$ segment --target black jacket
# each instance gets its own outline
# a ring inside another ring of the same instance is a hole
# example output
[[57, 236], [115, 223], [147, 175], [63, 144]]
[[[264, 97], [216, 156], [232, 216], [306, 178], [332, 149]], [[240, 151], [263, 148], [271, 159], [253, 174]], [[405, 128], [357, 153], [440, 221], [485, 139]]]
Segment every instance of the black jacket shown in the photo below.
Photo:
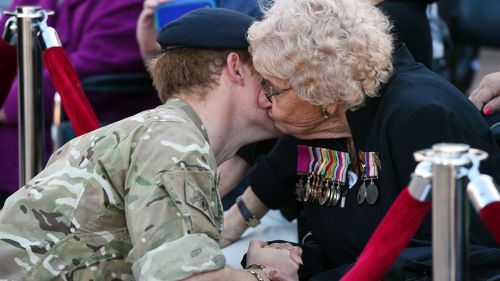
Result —
[[[366, 107], [346, 114], [352, 132], [356, 150], [379, 152], [381, 162], [381, 170], [376, 184], [380, 193], [378, 201], [373, 205], [357, 203], [356, 196], [361, 180], [347, 194], [345, 207], [329, 207], [306, 203], [302, 204], [302, 213], [312, 234], [304, 246], [304, 259], [303, 278], [334, 268], [341, 268], [340, 272], [344, 272], [356, 259], [383, 217], [400, 192], [409, 182], [411, 174], [417, 164], [413, 157], [413, 153], [418, 150], [429, 148], [434, 144], [443, 142], [464, 143], [489, 153], [490, 157], [481, 163], [481, 171], [490, 175], [500, 182], [500, 154], [486, 122], [479, 112], [468, 100], [466, 96], [444, 79], [413, 60], [406, 47], [401, 46], [395, 51], [394, 60], [395, 71], [389, 82], [382, 87], [380, 97], [367, 100]], [[279, 208], [294, 198], [294, 192], [296, 177], [296, 144], [301, 143], [346, 151], [344, 142], [331, 140], [299, 141], [291, 137], [287, 137], [278, 143], [269, 156], [259, 158], [249, 175], [249, 182], [256, 195], [267, 205], [272, 208]], [[471, 208], [471, 243], [493, 247], [497, 244]], [[420, 246], [431, 240], [431, 221], [428, 217], [415, 236]]]

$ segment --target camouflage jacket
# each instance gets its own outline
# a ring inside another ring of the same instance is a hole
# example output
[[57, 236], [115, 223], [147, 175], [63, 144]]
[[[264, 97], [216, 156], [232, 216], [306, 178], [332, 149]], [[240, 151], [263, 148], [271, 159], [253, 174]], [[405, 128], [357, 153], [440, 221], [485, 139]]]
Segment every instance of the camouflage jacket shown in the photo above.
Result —
[[222, 228], [223, 210], [217, 190], [219, 178], [215, 159], [208, 142], [207, 134], [201, 121], [191, 107], [181, 100], [175, 98], [154, 109], [143, 112], [75, 139], [55, 152], [44, 170], [8, 199], [0, 215], [0, 280], [180, 280], [200, 272], [220, 269], [226, 264], [218, 245]]

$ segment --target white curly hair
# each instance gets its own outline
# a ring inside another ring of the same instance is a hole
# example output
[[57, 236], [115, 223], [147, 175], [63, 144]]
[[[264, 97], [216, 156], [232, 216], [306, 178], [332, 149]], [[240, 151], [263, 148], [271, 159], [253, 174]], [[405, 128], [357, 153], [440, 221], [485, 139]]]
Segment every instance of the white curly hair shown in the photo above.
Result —
[[263, 75], [287, 81], [301, 99], [317, 105], [325, 105], [333, 103], [342, 104], [352, 110], [362, 107], [366, 96], [373, 97], [378, 95], [380, 86], [390, 78], [392, 70], [392, 60], [393, 40], [390, 34], [391, 26], [389, 19], [367, 0], [276, 0], [272, 6], [264, 11], [263, 19], [253, 23], [248, 32], [251, 53], [256, 70]]

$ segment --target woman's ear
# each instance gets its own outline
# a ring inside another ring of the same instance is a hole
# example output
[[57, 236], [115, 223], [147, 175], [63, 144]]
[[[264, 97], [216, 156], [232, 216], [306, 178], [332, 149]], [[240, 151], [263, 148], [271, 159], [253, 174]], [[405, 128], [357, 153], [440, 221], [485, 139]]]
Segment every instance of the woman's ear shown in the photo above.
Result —
[[328, 105], [326, 105], [326, 107], [331, 116], [337, 116], [345, 114], [345, 107], [342, 106], [336, 103], [332, 103]]
[[244, 68], [243, 70], [244, 65], [240, 58], [238, 54], [234, 52], [232, 52], [227, 56], [226, 61], [226, 68], [227, 74], [229, 79], [234, 82], [239, 84], [243, 84], [243, 78]]
[[331, 115], [333, 115], [337, 113], [338, 105], [336, 103], [332, 103], [330, 104], [325, 106], [330, 114]]

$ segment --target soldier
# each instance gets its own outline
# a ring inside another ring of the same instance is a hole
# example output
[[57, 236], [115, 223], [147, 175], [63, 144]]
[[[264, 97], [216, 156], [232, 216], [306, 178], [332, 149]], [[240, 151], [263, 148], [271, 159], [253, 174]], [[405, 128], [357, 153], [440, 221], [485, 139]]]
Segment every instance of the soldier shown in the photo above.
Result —
[[253, 241], [249, 248], [248, 263], [255, 264], [248, 270], [236, 270], [225, 265], [225, 259], [218, 245], [221, 235], [223, 212], [217, 189], [219, 178], [217, 164], [232, 156], [239, 147], [245, 144], [276, 136], [277, 132], [261, 105], [266, 99], [261, 87], [262, 78], [253, 68], [245, 35], [253, 19], [238, 12], [221, 9], [199, 9], [166, 25], [159, 34], [158, 40], [163, 50], [162, 54], [150, 63], [149, 69], [163, 105], [141, 113], [74, 139], [54, 153], [43, 171], [8, 199], [0, 216], [0, 279], [59, 280], [264, 280], [271, 276], [276, 280], [297, 280], [297, 270], [301, 260], [301, 249], [290, 246], [283, 250], [274, 249], [259, 241]]

